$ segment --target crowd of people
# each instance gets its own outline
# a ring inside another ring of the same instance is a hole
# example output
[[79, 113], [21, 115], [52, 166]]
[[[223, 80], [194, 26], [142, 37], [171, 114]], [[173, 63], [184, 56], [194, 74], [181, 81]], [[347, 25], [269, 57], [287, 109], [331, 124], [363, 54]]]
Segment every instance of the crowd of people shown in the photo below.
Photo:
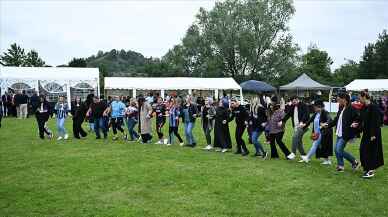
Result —
[[[235, 131], [236, 153], [245, 156], [250, 154], [246, 142], [253, 144], [254, 150], [253, 156], [265, 159], [279, 158], [278, 147], [287, 160], [294, 160], [298, 158], [300, 163], [309, 163], [314, 155], [321, 160], [323, 165], [332, 165], [331, 159], [334, 151], [337, 162], [336, 171], [341, 172], [345, 171], [345, 159], [349, 162], [353, 171], [362, 166], [364, 171], [362, 177], [371, 179], [375, 174], [375, 170], [384, 164], [381, 128], [386, 123], [387, 117], [386, 108], [372, 101], [368, 91], [363, 91], [357, 98], [357, 102], [353, 103], [349, 94], [345, 92], [339, 93], [337, 99], [340, 108], [336, 116], [332, 118], [329, 112], [325, 110], [324, 102], [318, 98], [308, 105], [296, 96], [291, 97], [287, 102], [276, 97], [270, 99], [261, 97], [254, 98], [248, 106], [242, 104], [236, 99], [225, 96], [217, 101], [213, 97], [202, 98], [169, 96], [164, 99], [158, 96], [154, 96], [132, 98], [115, 96], [105, 99], [91, 94], [83, 101], [77, 96], [69, 107], [64, 97], [60, 97], [54, 107], [50, 106], [45, 96], [37, 96], [33, 109], [37, 121], [40, 139], [53, 138], [53, 132], [47, 127], [47, 122], [54, 113], [57, 129], [57, 141], [70, 138], [64, 124], [70, 115], [73, 121], [73, 138], [80, 139], [87, 136], [88, 132], [84, 130], [82, 125], [85, 120], [89, 123], [89, 133], [94, 131], [96, 139], [107, 139], [110, 128], [113, 135], [113, 140], [121, 139], [131, 141], [138, 141], [145, 144], [152, 142], [152, 118], [155, 118], [155, 129], [157, 136], [156, 144], [173, 145], [176, 136], [180, 146], [196, 147], [198, 142], [193, 130], [199, 120], [206, 143], [204, 149], [209, 151], [213, 150], [223, 153], [230, 151], [233, 143], [230, 134], [229, 122], [235, 121]], [[361, 137], [359, 162], [351, 153], [346, 151], [346, 146], [354, 141], [356, 137]], [[17, 102], [19, 118], [25, 118], [26, 97], [21, 92], [19, 96], [14, 96], [12, 101]], [[292, 129], [292, 137], [291, 150], [283, 141], [287, 120], [291, 120]], [[311, 148], [306, 152], [303, 137], [311, 129], [310, 137], [312, 142]], [[2, 100], [2, 116], [9, 111], [7, 95], [4, 95], [7, 100]], [[259, 139], [262, 134], [271, 148], [267, 151]], [[181, 137], [179, 129], [183, 124], [185, 141]], [[163, 135], [163, 129], [168, 123], [168, 135]], [[249, 137], [246, 141], [243, 136], [246, 129]]]

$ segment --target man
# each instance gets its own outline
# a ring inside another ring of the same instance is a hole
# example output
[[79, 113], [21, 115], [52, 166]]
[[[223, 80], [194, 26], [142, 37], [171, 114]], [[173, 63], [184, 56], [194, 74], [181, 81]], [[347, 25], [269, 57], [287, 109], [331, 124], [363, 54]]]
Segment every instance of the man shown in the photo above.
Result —
[[232, 114], [231, 119], [235, 118], [236, 126], [235, 133], [235, 137], [237, 145], [237, 149], [235, 153], [236, 154], [240, 154], [243, 156], [245, 156], [249, 154], [249, 152], [244, 141], [242, 137], [246, 128], [247, 123], [248, 119], [248, 114], [244, 106], [240, 105], [239, 101], [235, 100], [237, 99], [233, 99], [231, 100], [231, 104]]
[[22, 95], [20, 91], [17, 91], [15, 95], [13, 97], [13, 105], [15, 106], [16, 110], [17, 118], [21, 119], [21, 111], [20, 107], [22, 99]]
[[303, 127], [307, 126], [306, 125], [306, 124], [310, 117], [309, 116], [309, 110], [307, 105], [300, 101], [298, 97], [297, 96], [293, 96], [292, 98], [291, 96], [291, 104], [284, 118], [283, 117], [283, 122], [285, 122], [291, 117], [292, 121], [292, 125], [294, 129], [294, 131], [292, 139], [292, 151], [288, 158], [292, 160], [296, 157], [296, 151], [298, 150], [301, 156], [305, 156], [306, 154], [304, 150], [303, 143], [302, 138], [303, 140], [303, 135], [305, 134], [308, 129]]
[[3, 112], [4, 113], [2, 113], [4, 117], [8, 116], [8, 99], [10, 99], [7, 92], [6, 92], [2, 95], [1, 100], [3, 104], [2, 103], [2, 108], [1, 108]]
[[103, 101], [97, 96], [95, 96], [94, 99], [93, 103], [92, 103], [88, 112], [89, 116], [91, 114], [93, 118], [94, 122], [94, 130], [96, 134], [96, 139], [101, 139], [100, 133], [100, 129], [101, 129], [103, 133], [104, 139], [107, 139], [107, 130], [106, 125], [104, 119], [104, 112], [107, 108], [107, 104]]
[[25, 90], [23, 90], [21, 94], [22, 95], [19, 95], [18, 103], [19, 107], [19, 118], [23, 119], [27, 118], [28, 112], [28, 104], [29, 98], [26, 94]]
[[30, 103], [32, 111], [35, 112], [38, 106], [40, 100], [38, 95], [36, 91], [34, 91], [34, 92], [30, 99]]
[[123, 139], [127, 140], [127, 136], [125, 133], [124, 129], [122, 128], [123, 124], [123, 120], [125, 112], [126, 107], [124, 103], [121, 101], [120, 100], [119, 96], [114, 96], [114, 99], [104, 113], [105, 113], [105, 116], [108, 116], [108, 113], [111, 113], [111, 121], [113, 133], [114, 135], [113, 140], [117, 140], [119, 138], [115, 135], [117, 135], [117, 130], [118, 130], [122, 133], [123, 137]]

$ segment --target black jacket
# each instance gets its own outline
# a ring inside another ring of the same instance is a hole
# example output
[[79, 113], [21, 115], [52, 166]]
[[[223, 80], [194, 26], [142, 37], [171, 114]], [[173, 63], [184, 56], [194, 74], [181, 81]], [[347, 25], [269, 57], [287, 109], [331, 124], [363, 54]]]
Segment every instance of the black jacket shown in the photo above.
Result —
[[258, 106], [257, 112], [251, 112], [249, 119], [249, 127], [251, 127], [253, 129], [258, 129], [263, 130], [266, 128], [262, 126], [262, 124], [267, 122], [267, 115], [266, 111], [264, 107], [260, 106], [259, 108]]
[[[188, 106], [185, 104], [182, 109], [188, 109], [189, 117], [189, 122], [195, 122], [196, 117], [192, 116], [195, 115], [193, 114], [198, 115], [198, 110], [196, 105], [195, 104], [191, 104]], [[181, 113], [183, 122], [185, 122], [185, 117], [182, 111]]]
[[244, 106], [240, 105], [238, 107], [233, 109], [232, 112], [232, 114], [230, 118], [231, 119], [235, 118], [235, 119], [237, 126], [245, 126], [245, 122], [248, 121], [248, 114]]
[[357, 133], [357, 129], [351, 127], [352, 123], [357, 122], [359, 122], [359, 115], [357, 111], [353, 108], [350, 106], [348, 106], [344, 108], [340, 108], [340, 109], [337, 113], [336, 118], [335, 116], [334, 120], [329, 123], [329, 127], [333, 127], [337, 125], [339, 118], [340, 115], [343, 109], [345, 109], [342, 118], [342, 138], [346, 141], [355, 138], [355, 137]]
[[[299, 103], [297, 106], [298, 112], [298, 116], [299, 122], [307, 123], [309, 120], [310, 119], [309, 110], [308, 106], [304, 103], [303, 102], [299, 102]], [[286, 111], [287, 112], [284, 118], [283, 117], [283, 122], [286, 122], [291, 116], [292, 122], [292, 126], [295, 127], [294, 124], [294, 113], [295, 105], [290, 105]]]

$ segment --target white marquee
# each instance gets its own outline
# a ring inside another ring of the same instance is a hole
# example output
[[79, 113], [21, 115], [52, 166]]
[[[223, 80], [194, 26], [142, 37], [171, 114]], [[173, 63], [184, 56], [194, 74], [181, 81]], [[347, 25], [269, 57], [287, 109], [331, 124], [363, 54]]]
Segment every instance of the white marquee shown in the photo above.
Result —
[[76, 88], [80, 89], [85, 88], [94, 89], [99, 96], [99, 72], [98, 68], [82, 68], [60, 67], [0, 67], [0, 85], [2, 92], [16, 86], [14, 85], [22, 86], [22, 89], [31, 89], [39, 92], [39, 87], [41, 87], [49, 92], [65, 92], [69, 103], [71, 99], [70, 88]]

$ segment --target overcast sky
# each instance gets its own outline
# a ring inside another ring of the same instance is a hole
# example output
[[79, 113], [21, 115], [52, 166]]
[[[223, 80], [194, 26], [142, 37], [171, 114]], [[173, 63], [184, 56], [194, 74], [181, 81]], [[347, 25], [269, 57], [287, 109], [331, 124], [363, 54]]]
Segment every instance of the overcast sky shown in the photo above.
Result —
[[[58, 65], [67, 63], [74, 57], [86, 57], [96, 54], [98, 50], [108, 51], [112, 49], [130, 49], [141, 53], [146, 56], [161, 57], [171, 48], [180, 41], [189, 25], [193, 22], [200, 7], [211, 9], [214, 5], [214, 1], [208, 0], [187, 1], [183, 0], [167, 1], [80, 1], [71, 0], [65, 1], [55, 1], [34, 0], [22, 1], [16, 0], [10, 1], [0, 0], [0, 49], [3, 53], [10, 44], [16, 42], [26, 49], [36, 49], [48, 65]], [[383, 29], [388, 29], [388, 1], [381, 0], [369, 1], [344, 1], [328, 0], [324, 1], [310, 0], [299, 0], [295, 1], [296, 12], [290, 23], [290, 28], [295, 40], [305, 53], [310, 44], [317, 44], [319, 48], [326, 50], [334, 60], [333, 69], [344, 63], [346, 59], [359, 60], [365, 45], [369, 42], [374, 42]]]

